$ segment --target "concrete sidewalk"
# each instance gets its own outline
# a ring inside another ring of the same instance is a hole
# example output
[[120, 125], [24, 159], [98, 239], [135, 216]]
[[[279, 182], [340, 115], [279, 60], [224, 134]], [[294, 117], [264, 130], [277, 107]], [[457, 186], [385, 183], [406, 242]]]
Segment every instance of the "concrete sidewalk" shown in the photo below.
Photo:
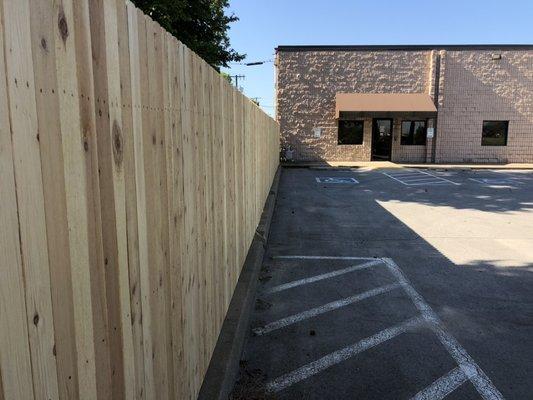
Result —
[[498, 164], [418, 164], [396, 163], [385, 161], [372, 161], [370, 162], [309, 162], [287, 163], [282, 164], [285, 167], [300, 167], [323, 168], [353, 168], [376, 169], [412, 168], [437, 169], [475, 170], [533, 170], [533, 163], [520, 163]]

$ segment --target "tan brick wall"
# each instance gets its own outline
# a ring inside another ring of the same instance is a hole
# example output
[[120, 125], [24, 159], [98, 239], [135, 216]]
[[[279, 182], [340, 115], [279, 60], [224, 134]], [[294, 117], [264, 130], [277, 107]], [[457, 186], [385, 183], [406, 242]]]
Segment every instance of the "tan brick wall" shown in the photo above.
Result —
[[[366, 117], [364, 143], [358, 146], [337, 145], [337, 122], [335, 118], [335, 94], [339, 92], [394, 93], [427, 93], [433, 96], [439, 89], [435, 152], [435, 162], [533, 162], [533, 51], [466, 50], [456, 51], [401, 51], [381, 50], [377, 51], [308, 51], [280, 52], [277, 57], [277, 114], [281, 129], [283, 146], [291, 145], [296, 160], [310, 160], [347, 161], [370, 160], [371, 146], [372, 119]], [[400, 162], [431, 162], [433, 155], [433, 141], [429, 138], [426, 146], [400, 146], [400, 118], [395, 118], [392, 160]], [[481, 146], [482, 120], [509, 120], [508, 146], [503, 147]], [[322, 136], [316, 139], [312, 133], [315, 127], [322, 127]], [[492, 60], [493, 53], [502, 54], [502, 60]], [[437, 65], [440, 70], [440, 78], [437, 83]]]
[[[533, 51], [446, 51], [444, 58], [445, 64], [438, 116], [436, 158], [436, 162], [533, 162]], [[508, 146], [481, 146], [482, 128], [482, 120], [509, 120]], [[492, 60], [492, 54], [501, 54], [501, 60]]]
[[[365, 132], [363, 145], [351, 146], [337, 144], [337, 122], [335, 118], [335, 95], [339, 92], [398, 93], [417, 93], [428, 92], [430, 51], [306, 51], [304, 52], [279, 52], [277, 59], [277, 114], [282, 134], [282, 146], [291, 145], [296, 160], [310, 160], [347, 161], [370, 160], [372, 127], [370, 118], [365, 119]], [[315, 138], [312, 131], [316, 127], [322, 128], [322, 138]], [[413, 149], [406, 149], [397, 155], [405, 154], [412, 156]]]

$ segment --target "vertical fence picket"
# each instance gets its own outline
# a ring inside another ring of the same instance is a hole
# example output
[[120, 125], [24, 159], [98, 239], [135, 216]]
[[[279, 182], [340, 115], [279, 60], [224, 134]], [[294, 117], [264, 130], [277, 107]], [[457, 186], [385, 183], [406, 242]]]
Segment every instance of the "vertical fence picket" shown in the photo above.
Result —
[[33, 64], [32, 59], [30, 2], [26, 0], [19, 1], [3, 1], [4, 40], [6, 49], [6, 77], [10, 108], [11, 132], [20, 234], [22, 263], [24, 274], [27, 324], [28, 328], [34, 391], [37, 398], [58, 398], [58, 392], [56, 359], [54, 355], [54, 326], [53, 322], [49, 266], [41, 160]]
[[[1, 381], [0, 394], [7, 399], [15, 398], [34, 399], [31, 367], [30, 350], [28, 343], [28, 327], [27, 323], [23, 271], [20, 243], [17, 205], [11, 137], [11, 126], [9, 112], [9, 103], [5, 77], [0, 82], [0, 183], [0, 196], [2, 203], [0, 210], [0, 251], [3, 257], [2, 270], [2, 279], [0, 279], [0, 326], [5, 328], [0, 328], [0, 369]], [[5, 62], [3, 10], [3, 1], [0, 1], [0, 76], [6, 77]]]
[[0, 82], [0, 194], [2, 199], [0, 249], [8, 261], [0, 285], [0, 323], [11, 328], [0, 331], [0, 399], [22, 398], [81, 399], [196, 399], [278, 164], [279, 127], [205, 62], [141, 12], [129, 0], [63, 0], [57, 3], [50, 0], [0, 1], [0, 73], [6, 78]]

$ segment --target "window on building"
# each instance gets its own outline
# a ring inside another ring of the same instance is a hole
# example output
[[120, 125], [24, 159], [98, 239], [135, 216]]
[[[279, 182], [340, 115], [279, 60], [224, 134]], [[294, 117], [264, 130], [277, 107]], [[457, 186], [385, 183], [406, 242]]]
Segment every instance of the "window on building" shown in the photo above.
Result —
[[339, 119], [338, 124], [338, 145], [359, 145], [363, 144], [364, 128], [364, 121], [360, 120], [345, 120]]
[[508, 129], [508, 125], [509, 121], [483, 121], [482, 140], [482, 146], [507, 146]]
[[401, 145], [426, 145], [426, 121], [422, 120], [403, 120], [401, 127]]

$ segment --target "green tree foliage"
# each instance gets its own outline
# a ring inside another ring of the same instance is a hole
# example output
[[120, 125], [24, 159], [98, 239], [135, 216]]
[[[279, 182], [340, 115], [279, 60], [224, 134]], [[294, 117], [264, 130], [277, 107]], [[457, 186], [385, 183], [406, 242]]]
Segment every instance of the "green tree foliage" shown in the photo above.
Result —
[[232, 84], [232, 79], [229, 73], [225, 72], [220, 72], [220, 75], [225, 79], [231, 84]]
[[229, 5], [229, 0], [133, 0], [134, 4], [201, 57], [211, 65], [218, 70], [223, 66], [227, 67], [229, 62], [243, 60], [246, 55], [240, 54], [230, 47], [228, 35], [229, 24], [238, 20], [234, 14], [226, 15], [225, 10]]

